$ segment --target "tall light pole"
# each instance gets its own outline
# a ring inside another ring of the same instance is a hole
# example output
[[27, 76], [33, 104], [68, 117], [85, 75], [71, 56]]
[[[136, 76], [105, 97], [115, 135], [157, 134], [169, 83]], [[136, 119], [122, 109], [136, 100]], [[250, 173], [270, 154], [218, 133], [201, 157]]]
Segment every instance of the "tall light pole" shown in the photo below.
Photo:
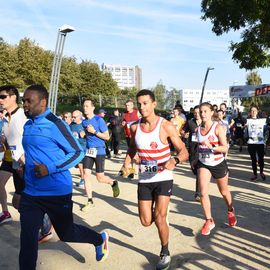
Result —
[[59, 82], [61, 65], [62, 61], [63, 51], [65, 42], [66, 34], [70, 32], [75, 31], [75, 28], [71, 26], [67, 25], [62, 25], [58, 30], [57, 40], [55, 50], [54, 58], [52, 68], [51, 78], [50, 83], [49, 96], [48, 103], [48, 107], [50, 107], [53, 113], [56, 113], [57, 102], [58, 92], [58, 86]]
[[210, 70], [214, 70], [214, 68], [208, 67], [206, 72], [203, 85], [201, 94], [200, 103], [201, 104], [203, 99], [204, 91], [208, 75], [208, 74]]

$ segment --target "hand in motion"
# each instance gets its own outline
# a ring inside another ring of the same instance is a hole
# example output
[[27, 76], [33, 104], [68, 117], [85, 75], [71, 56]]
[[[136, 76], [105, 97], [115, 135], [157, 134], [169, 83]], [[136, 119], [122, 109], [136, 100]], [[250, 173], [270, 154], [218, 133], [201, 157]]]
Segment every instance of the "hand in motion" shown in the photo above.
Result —
[[47, 166], [44, 164], [40, 164], [36, 163], [36, 165], [34, 169], [35, 173], [35, 176], [39, 178], [42, 177], [47, 176], [49, 174]]

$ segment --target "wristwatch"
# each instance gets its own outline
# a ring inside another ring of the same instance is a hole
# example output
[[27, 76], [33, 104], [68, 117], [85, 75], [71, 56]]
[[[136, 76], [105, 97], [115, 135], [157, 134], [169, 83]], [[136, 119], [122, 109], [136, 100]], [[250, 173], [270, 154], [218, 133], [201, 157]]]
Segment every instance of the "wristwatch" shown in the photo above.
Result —
[[96, 135], [100, 132], [96, 131], [95, 130], [94, 135]]
[[175, 165], [179, 164], [180, 162], [179, 158], [178, 157], [174, 157], [174, 159], [176, 163]]

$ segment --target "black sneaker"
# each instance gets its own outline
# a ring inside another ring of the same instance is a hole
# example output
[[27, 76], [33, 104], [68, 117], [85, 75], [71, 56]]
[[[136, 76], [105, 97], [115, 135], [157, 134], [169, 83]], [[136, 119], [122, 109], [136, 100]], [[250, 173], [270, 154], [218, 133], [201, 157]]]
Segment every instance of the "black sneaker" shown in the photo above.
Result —
[[165, 270], [169, 269], [171, 261], [171, 259], [170, 255], [160, 254], [160, 259], [157, 265], [156, 266], [156, 270]]
[[200, 197], [199, 193], [196, 192], [194, 196], [195, 201], [200, 202]]

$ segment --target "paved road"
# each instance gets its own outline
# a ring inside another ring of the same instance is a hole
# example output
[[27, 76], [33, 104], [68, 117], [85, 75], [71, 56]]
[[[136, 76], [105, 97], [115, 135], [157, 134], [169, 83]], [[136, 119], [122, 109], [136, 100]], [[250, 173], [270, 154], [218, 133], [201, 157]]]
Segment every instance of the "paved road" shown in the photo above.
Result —
[[[241, 153], [232, 148], [228, 160], [231, 174], [230, 179], [230, 189], [234, 199], [238, 222], [235, 228], [228, 227], [225, 203], [218, 192], [216, 184], [212, 181], [210, 189], [213, 216], [217, 225], [210, 236], [204, 237], [199, 234], [203, 221], [201, 205], [193, 200], [195, 182], [187, 164], [180, 166], [175, 170], [174, 179], [174, 194], [171, 199], [170, 224], [170, 247], [172, 259], [171, 269], [201, 269], [205, 270], [214, 269], [246, 269], [257, 270], [270, 269], [270, 169], [269, 165], [270, 159], [266, 157], [265, 173], [269, 178], [264, 182], [250, 182], [251, 166], [246, 150]], [[147, 228], [142, 227], [139, 221], [137, 211], [137, 199], [136, 195], [137, 181], [120, 179], [121, 195], [116, 199], [112, 198], [111, 188], [94, 180], [94, 187], [95, 207], [87, 213], [80, 212], [80, 207], [86, 200], [81, 189], [74, 186], [74, 218], [76, 222], [90, 226], [99, 231], [107, 229], [110, 235], [110, 255], [107, 261], [103, 263], [96, 263], [94, 247], [86, 244], [68, 244], [59, 241], [57, 237], [47, 243], [40, 245], [37, 270], [73, 270], [78, 269], [107, 270], [124, 270], [155, 269], [160, 249], [160, 245], [155, 225]], [[0, 226], [0, 269], [11, 270], [18, 270], [19, 236], [19, 217], [17, 212], [10, 207], [14, 219], [12, 223]], [[106, 172], [114, 178], [122, 164], [123, 159], [117, 158], [106, 161]], [[12, 180], [8, 182], [9, 195], [7, 200], [11, 206]], [[77, 176], [78, 170], [72, 169], [74, 182], [80, 181]]]

